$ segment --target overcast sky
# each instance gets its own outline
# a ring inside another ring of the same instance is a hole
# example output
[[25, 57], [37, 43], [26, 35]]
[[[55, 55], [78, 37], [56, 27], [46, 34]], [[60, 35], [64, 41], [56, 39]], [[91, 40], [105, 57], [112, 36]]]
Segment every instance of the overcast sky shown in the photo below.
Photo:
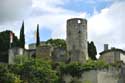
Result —
[[125, 32], [124, 34], [125, 28], [125, 0], [0, 0], [0, 31], [3, 31], [7, 29], [12, 30], [18, 37], [21, 26], [23, 19], [25, 23], [25, 27], [26, 43], [27, 45], [35, 42], [34, 35], [34, 33], [36, 29], [37, 24], [40, 24], [40, 31], [41, 41], [43, 41], [52, 38], [66, 38], [66, 21], [67, 19], [76, 17], [81, 18], [86, 18], [88, 21], [88, 40], [90, 41], [94, 41], [96, 46], [97, 46], [98, 52], [102, 51], [103, 49], [103, 44], [109, 44], [111, 48], [112, 47], [116, 47], [118, 48], [125, 49]]

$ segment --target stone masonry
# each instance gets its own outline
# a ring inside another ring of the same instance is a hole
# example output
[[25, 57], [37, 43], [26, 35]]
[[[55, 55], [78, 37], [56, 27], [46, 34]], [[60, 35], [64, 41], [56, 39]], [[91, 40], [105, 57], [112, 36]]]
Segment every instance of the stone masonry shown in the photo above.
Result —
[[71, 62], [77, 62], [84, 63], [88, 58], [87, 43], [87, 20], [85, 19], [78, 18], [75, 18], [67, 20], [67, 53], [69, 56], [71, 60]]

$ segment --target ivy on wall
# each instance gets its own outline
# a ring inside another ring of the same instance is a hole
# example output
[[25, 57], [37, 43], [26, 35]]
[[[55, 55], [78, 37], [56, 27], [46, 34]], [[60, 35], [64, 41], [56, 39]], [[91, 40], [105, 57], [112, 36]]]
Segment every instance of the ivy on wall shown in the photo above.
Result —
[[60, 72], [63, 74], [68, 74], [72, 76], [73, 77], [81, 77], [82, 73], [86, 72], [84, 71], [94, 70], [108, 68], [109, 66], [109, 64], [104, 63], [106, 62], [100, 61], [94, 61], [90, 60], [88, 61], [84, 64], [79, 63], [77, 62], [63, 65], [60, 66]]

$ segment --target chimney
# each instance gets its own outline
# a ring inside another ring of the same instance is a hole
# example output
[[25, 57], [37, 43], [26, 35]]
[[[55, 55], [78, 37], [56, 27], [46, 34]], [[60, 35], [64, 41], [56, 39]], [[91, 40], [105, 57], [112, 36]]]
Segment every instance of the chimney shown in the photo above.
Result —
[[104, 51], [107, 51], [108, 49], [108, 44], [104, 44]]

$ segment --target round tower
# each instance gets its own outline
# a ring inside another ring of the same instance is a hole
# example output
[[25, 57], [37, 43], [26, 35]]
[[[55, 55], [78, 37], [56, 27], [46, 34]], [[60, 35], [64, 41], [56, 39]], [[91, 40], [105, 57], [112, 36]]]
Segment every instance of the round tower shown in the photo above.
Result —
[[88, 53], [87, 38], [87, 21], [86, 19], [78, 18], [73, 18], [68, 20], [67, 21], [67, 52], [70, 58], [71, 62], [77, 62], [84, 63], [88, 58]]

